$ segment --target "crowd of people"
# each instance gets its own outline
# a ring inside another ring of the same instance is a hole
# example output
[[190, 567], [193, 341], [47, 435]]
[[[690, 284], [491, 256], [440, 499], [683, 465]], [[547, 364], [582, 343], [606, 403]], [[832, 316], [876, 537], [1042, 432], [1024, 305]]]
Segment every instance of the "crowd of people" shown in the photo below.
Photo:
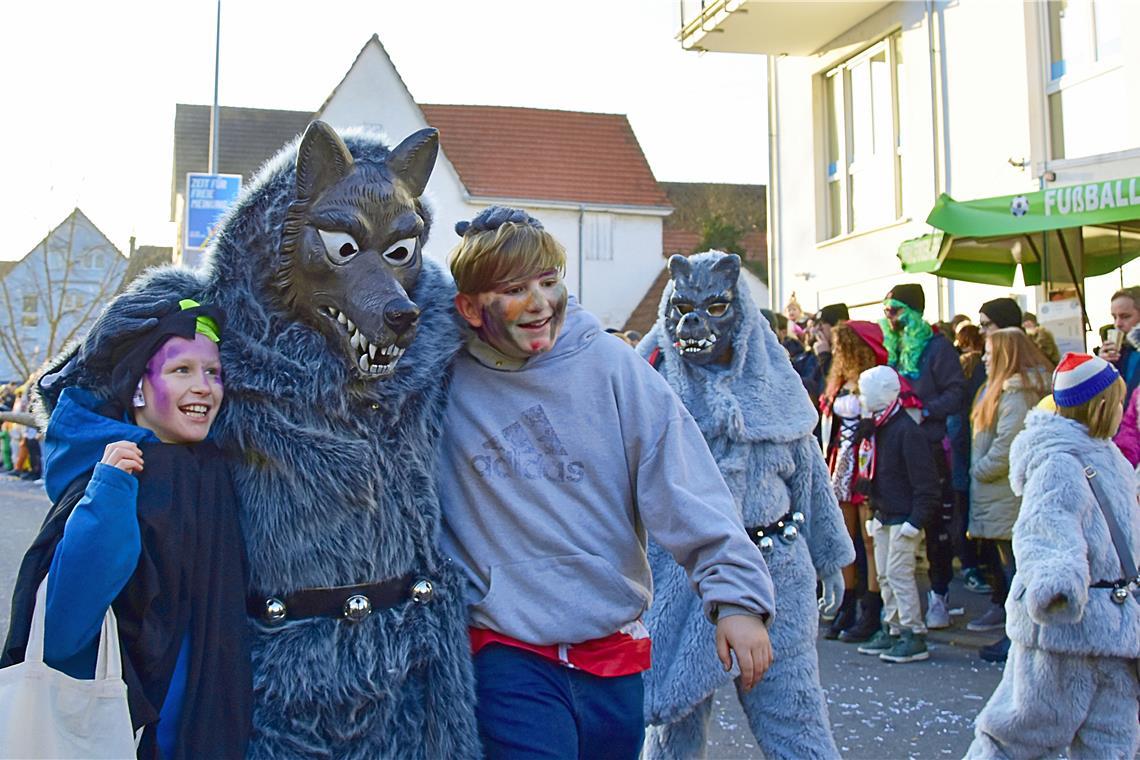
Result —
[[[269, 247], [274, 259], [309, 253], [243, 291], [227, 266], [249, 265], [256, 245], [222, 233], [213, 266], [227, 275], [208, 288], [187, 270], [162, 270], [114, 300], [73, 355], [61, 357], [36, 386], [51, 416], [45, 432], [46, 488], [53, 505], [20, 568], [0, 668], [41, 664], [80, 680], [107, 671], [105, 631], [119, 631], [125, 697], [114, 753], [148, 757], [689, 757], [703, 754], [714, 691], [729, 678], [767, 758], [838, 757], [817, 668], [816, 629], [888, 664], [928, 660], [927, 631], [950, 627], [955, 558], [970, 592], [990, 594], [992, 604], [967, 628], [1004, 633], [981, 656], [1006, 663], [999, 686], [979, 715], [969, 758], [1040, 757], [1068, 748], [1074, 757], [1132, 757], [1140, 746], [1140, 609], [1133, 547], [1140, 538], [1135, 461], [1140, 458], [1140, 290], [1119, 290], [1098, 355], [1060, 354], [1050, 334], [1008, 297], [945, 324], [927, 322], [923, 287], [908, 282], [888, 290], [879, 320], [853, 320], [846, 304], [757, 315], [734, 255], [716, 251], [672, 259], [657, 322], [631, 353], [636, 334], [611, 334], [567, 292], [565, 248], [526, 210], [492, 206], [458, 227], [448, 282], [410, 237], [369, 258], [348, 232], [317, 229], [353, 202], [390, 203], [424, 192], [435, 136], [425, 129], [391, 151], [355, 137], [353, 154], [330, 127], [314, 121], [297, 147], [296, 198], [279, 183], [251, 183], [283, 205], [284, 242]], [[0, 726], [42, 748], [66, 710], [33, 724]], [[424, 230], [410, 203], [372, 243]], [[383, 298], [348, 316], [353, 294], [379, 282]], [[271, 311], [283, 339], [259, 344], [255, 321]], [[39, 437], [24, 431], [19, 439], [38, 478]], [[326, 458], [323, 469], [296, 466], [309, 449]], [[338, 307], [313, 300], [307, 289], [344, 296]], [[919, 594], [918, 554], [925, 553], [929, 591]], [[383, 349], [352, 319], [375, 321]], [[385, 171], [353, 171], [354, 159]]]
[[[42, 483], [42, 462], [40, 438], [40, 432], [37, 426], [25, 424], [17, 420], [0, 420], [0, 474], [25, 480]], [[30, 398], [28, 390], [34, 380], [30, 379], [24, 383], [9, 382], [0, 387], [0, 412], [13, 412], [20, 416], [30, 414]]]

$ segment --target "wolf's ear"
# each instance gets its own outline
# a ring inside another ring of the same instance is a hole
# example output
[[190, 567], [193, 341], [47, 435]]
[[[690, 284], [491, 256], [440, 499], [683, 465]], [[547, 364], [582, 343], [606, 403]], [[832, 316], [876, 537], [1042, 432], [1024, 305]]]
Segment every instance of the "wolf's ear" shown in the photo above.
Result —
[[312, 199], [333, 184], [347, 176], [352, 169], [354, 161], [347, 147], [336, 132], [327, 124], [318, 120], [310, 123], [303, 136], [298, 151], [296, 166], [296, 191], [299, 199]]
[[679, 277], [687, 277], [692, 273], [691, 265], [687, 258], [680, 254], [673, 254], [668, 261], [668, 269], [673, 280]]
[[391, 153], [387, 161], [399, 180], [412, 195], [418, 197], [423, 193], [435, 163], [438, 152], [438, 130], [430, 127], [418, 131], [404, 139]]
[[738, 254], [727, 254], [716, 261], [712, 268], [714, 272], [725, 275], [734, 283], [738, 280], [741, 266], [741, 260]]

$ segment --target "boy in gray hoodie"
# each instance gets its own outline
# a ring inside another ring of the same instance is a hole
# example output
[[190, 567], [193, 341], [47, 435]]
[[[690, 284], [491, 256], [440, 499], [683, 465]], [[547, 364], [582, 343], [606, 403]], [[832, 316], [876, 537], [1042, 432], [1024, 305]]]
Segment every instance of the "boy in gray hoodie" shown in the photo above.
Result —
[[492, 207], [456, 229], [464, 238], [450, 258], [458, 289], [456, 309], [472, 329], [465, 348], [457, 358], [441, 443], [438, 482], [444, 517], [444, 546], [467, 576], [480, 736], [488, 757], [638, 757], [643, 737], [642, 672], [650, 666], [649, 639], [640, 619], [653, 597], [645, 544], [647, 531], [684, 566], [711, 622], [723, 666], [731, 670], [733, 653], [747, 689], [760, 680], [772, 658], [765, 622], [774, 610], [772, 585], [761, 554], [742, 529], [738, 511], [697, 426], [665, 381], [640, 357], [601, 329], [599, 322], [568, 297], [562, 278], [566, 252], [539, 222], [521, 210]]

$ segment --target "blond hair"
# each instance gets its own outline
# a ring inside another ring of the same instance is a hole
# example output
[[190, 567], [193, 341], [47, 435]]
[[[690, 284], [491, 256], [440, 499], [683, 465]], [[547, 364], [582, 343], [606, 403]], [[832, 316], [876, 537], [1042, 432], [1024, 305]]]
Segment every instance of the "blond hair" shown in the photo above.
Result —
[[1060, 416], [1085, 424], [1090, 436], [1094, 438], [1110, 439], [1116, 434], [1119, 424], [1115, 411], [1117, 406], [1123, 403], [1127, 394], [1127, 386], [1122, 378], [1118, 377], [1114, 383], [1085, 403], [1071, 407], [1057, 407], [1056, 412]]
[[971, 421], [975, 430], [988, 430], [995, 424], [998, 406], [1007, 380], [1016, 376], [1020, 376], [1023, 390], [1034, 393], [1039, 398], [1049, 393], [1052, 366], [1032, 341], [1019, 327], [998, 329], [985, 337], [991, 347], [989, 376], [983, 398], [975, 405], [971, 414]]
[[501, 284], [516, 279], [541, 273], [553, 269], [564, 275], [566, 259], [565, 248], [549, 233], [533, 225], [511, 222], [506, 222], [492, 230], [477, 231], [470, 228], [449, 256], [449, 265], [459, 292], [470, 295], [492, 291]]

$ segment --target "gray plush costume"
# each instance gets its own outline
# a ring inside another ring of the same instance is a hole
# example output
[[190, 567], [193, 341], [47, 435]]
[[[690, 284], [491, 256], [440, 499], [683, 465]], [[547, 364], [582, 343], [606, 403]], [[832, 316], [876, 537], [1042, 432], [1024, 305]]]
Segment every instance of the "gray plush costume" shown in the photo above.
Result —
[[[417, 133], [391, 152], [376, 133], [345, 132], [341, 146], [326, 126], [324, 145], [293, 143], [265, 165], [224, 220], [203, 272], [164, 268], [144, 277], [112, 305], [87, 340], [129, 324], [133, 307], [177, 295], [220, 307], [227, 316], [227, 335], [221, 349], [226, 398], [212, 431], [232, 461], [254, 592], [284, 596], [297, 590], [378, 582], [411, 574], [435, 584], [431, 601], [375, 610], [358, 623], [326, 616], [270, 624], [253, 619], [254, 731], [248, 755], [258, 758], [457, 758], [479, 756], [465, 610], [458, 575], [437, 549], [440, 515], [434, 479], [434, 452], [447, 391], [448, 366], [461, 341], [452, 314], [453, 284], [439, 265], [419, 259], [429, 219], [418, 197], [423, 183], [404, 180], [398, 152], [416, 138], [430, 150], [419, 155], [421, 180], [434, 160], [434, 133]], [[378, 378], [358, 369], [356, 351], [347, 356], [349, 333], [339, 334], [333, 304], [351, 312], [359, 326], [373, 318], [372, 343], [392, 339], [380, 320], [401, 331], [390, 352], [415, 337], [388, 376]], [[333, 272], [353, 255], [342, 238], [316, 237], [328, 225], [351, 231], [360, 254], [386, 290], [371, 289], [372, 280], [356, 277], [338, 291], [329, 280], [305, 293], [297, 267]], [[78, 361], [51, 390], [76, 382], [97, 386], [99, 371]], [[414, 263], [420, 275], [406, 278], [407, 296], [390, 274]], [[412, 237], [411, 249], [385, 251], [385, 240]], [[303, 173], [297, 168], [311, 151], [325, 154]], [[417, 306], [418, 330], [407, 330]], [[400, 303], [395, 314], [384, 304]]]
[[1133, 596], [1120, 605], [1110, 600], [1111, 589], [1090, 589], [1092, 582], [1120, 579], [1123, 571], [1103, 516], [1082, 469], [1092, 465], [1135, 557], [1140, 546], [1140, 523], [1135, 472], [1111, 440], [1090, 438], [1083, 425], [1043, 410], [1030, 411], [1024, 431], [1014, 440], [1010, 457], [1010, 478], [1014, 491], [1022, 495], [1021, 510], [1013, 529], [1013, 546], [1018, 568], [1006, 603], [1007, 633], [1012, 642], [1002, 679], [976, 721], [976, 736], [967, 758], [1050, 758], [1067, 749], [1072, 758], [1134, 758], [1140, 746], [1140, 680], [1140, 603]]
[[[739, 279], [739, 260], [732, 275], [738, 319], [730, 335], [732, 353], [729, 365], [697, 364], [683, 358], [675, 344], [678, 339], [666, 325], [678, 273], [665, 289], [656, 324], [637, 348], [646, 358], [659, 348], [659, 369], [695, 418], [742, 513], [744, 526], [771, 525], [793, 509], [805, 515], [799, 539], [786, 544], [777, 539], [765, 556], [776, 590], [776, 611], [770, 630], [775, 660], [761, 682], [750, 693], [738, 693], [752, 731], [767, 758], [838, 758], [820, 682], [815, 644], [818, 628], [816, 576], [832, 575], [854, 560], [854, 548], [844, 526], [820, 449], [812, 433], [818, 417], [786, 353]], [[645, 620], [653, 641], [653, 665], [644, 677], [647, 730], [646, 758], [703, 758], [713, 692], [737, 673], [725, 673], [715, 654], [713, 630], [677, 563], [652, 542], [648, 551], [656, 595]], [[698, 274], [715, 268], [727, 254], [710, 252], [689, 257], [687, 266]]]

